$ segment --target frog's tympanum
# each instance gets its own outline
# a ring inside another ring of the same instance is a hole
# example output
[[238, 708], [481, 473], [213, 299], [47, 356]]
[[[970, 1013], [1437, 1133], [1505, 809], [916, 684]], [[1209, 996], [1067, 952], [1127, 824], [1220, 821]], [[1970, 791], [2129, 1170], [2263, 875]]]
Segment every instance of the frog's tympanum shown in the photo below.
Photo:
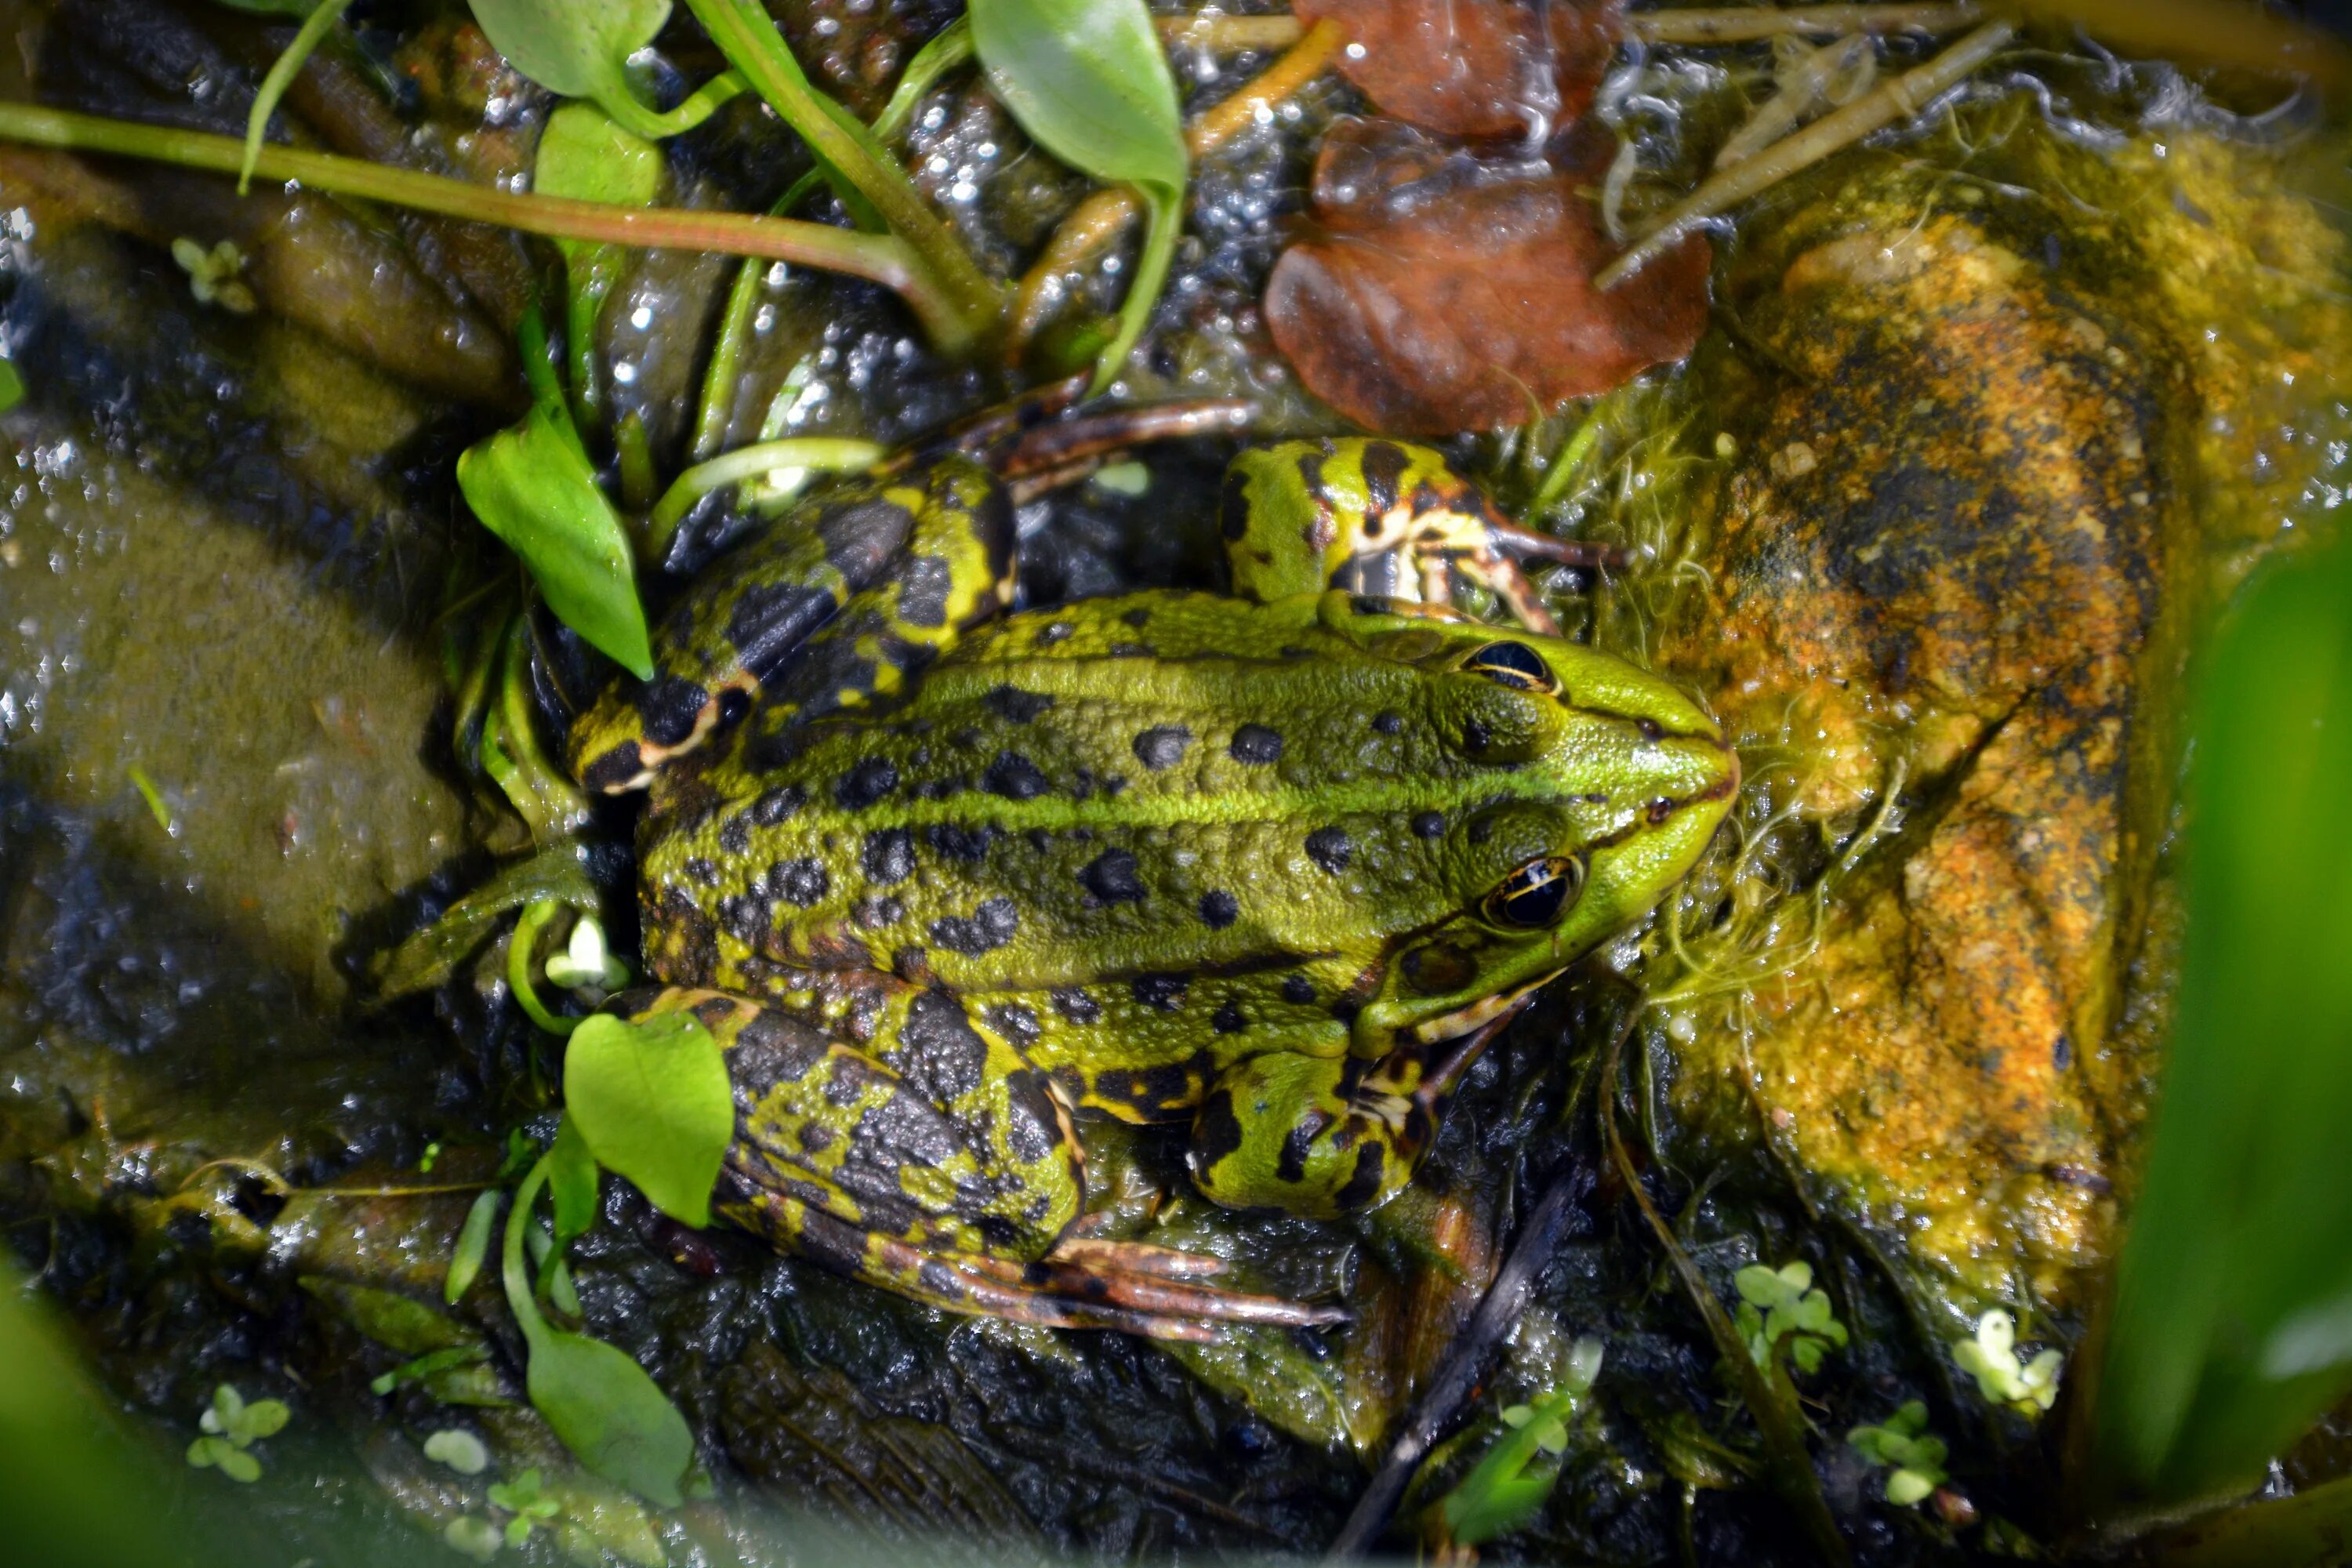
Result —
[[[1328, 1310], [1202, 1286], [1213, 1259], [1069, 1236], [1085, 1194], [1072, 1112], [1189, 1125], [1192, 1175], [1212, 1200], [1329, 1217], [1382, 1203], [1410, 1180], [1446, 1094], [1476, 1046], [1538, 986], [1649, 910], [1701, 851], [1735, 795], [1738, 768], [1715, 721], [1675, 686], [1559, 637], [1498, 544], [1513, 531], [1433, 450], [1357, 438], [1245, 452], [1229, 471], [1223, 516], [1233, 595], [1155, 590], [1010, 615], [1011, 510], [1003, 481], [960, 452], [845, 485], [716, 564], [660, 628], [656, 679], [612, 691], [573, 731], [572, 764], [594, 788], [651, 787], [640, 840], [646, 966], [668, 989], [619, 1005], [696, 1011], [728, 1047], [740, 1114], [718, 1206], [780, 1244], [929, 1303], [1042, 1322], [1197, 1335], [1207, 1320], [1320, 1322]], [[1446, 602], [1454, 572], [1485, 584], [1533, 631], [1465, 619]], [[1399, 597], [1352, 593], [1369, 563], [1392, 568]]]

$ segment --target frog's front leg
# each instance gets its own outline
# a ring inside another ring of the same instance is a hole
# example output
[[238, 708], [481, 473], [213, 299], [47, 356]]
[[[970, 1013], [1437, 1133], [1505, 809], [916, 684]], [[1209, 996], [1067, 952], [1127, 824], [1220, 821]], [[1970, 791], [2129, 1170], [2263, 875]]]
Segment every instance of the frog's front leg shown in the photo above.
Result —
[[889, 694], [971, 626], [995, 616], [1009, 597], [1013, 526], [1004, 486], [969, 457], [947, 453], [914, 471], [852, 481], [803, 506], [725, 558], [725, 569], [705, 572], [655, 629], [655, 679], [617, 684], [572, 726], [566, 749], [575, 777], [608, 794], [645, 786], [658, 765], [692, 750], [723, 726], [755, 711], [771, 727]]
[[1347, 586], [1361, 563], [1386, 556], [1397, 571], [1392, 595], [1443, 609], [1452, 605], [1451, 575], [1455, 571], [1496, 594], [1517, 620], [1532, 630], [1553, 635], [1556, 625], [1511, 557], [1529, 554], [1588, 568], [1612, 563], [1612, 556], [1604, 547], [1553, 538], [1512, 525], [1476, 486], [1454, 472], [1434, 448], [1378, 438], [1291, 441], [1240, 454], [1227, 471], [1222, 517], [1234, 593], [1265, 602]]
[[824, 1266], [942, 1309], [1060, 1327], [1110, 1328], [1162, 1338], [1208, 1338], [1218, 1321], [1309, 1325], [1335, 1321], [1332, 1311], [1189, 1282], [1217, 1261], [1094, 1240], [1060, 1245], [1083, 1205], [1083, 1160], [1066, 1115], [1046, 1079], [945, 992], [895, 986], [875, 1019], [869, 1049], [856, 1048], [780, 1010], [719, 992], [671, 988], [644, 1004], [638, 1015], [691, 1008], [725, 1047], [737, 1105], [737, 1132], [713, 1206], [730, 1219]]

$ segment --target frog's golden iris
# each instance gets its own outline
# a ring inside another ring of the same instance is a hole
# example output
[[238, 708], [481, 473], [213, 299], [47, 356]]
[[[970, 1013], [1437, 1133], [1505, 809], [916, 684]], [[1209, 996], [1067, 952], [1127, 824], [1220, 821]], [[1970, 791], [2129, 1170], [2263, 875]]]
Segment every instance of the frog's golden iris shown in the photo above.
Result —
[[[573, 731], [574, 769], [599, 788], [652, 787], [640, 837], [646, 966], [668, 989], [617, 1004], [642, 1011], [693, 1007], [728, 1045], [740, 1115], [719, 1206], [782, 1244], [938, 1306], [1055, 1322], [1197, 1335], [1214, 1319], [1315, 1322], [1325, 1310], [1199, 1284], [1214, 1263], [1148, 1247], [1064, 1239], [1085, 1198], [1072, 1111], [1191, 1124], [1193, 1178], [1214, 1201], [1328, 1216], [1382, 1202], [1409, 1180], [1473, 1043], [1561, 968], [1645, 912], [1699, 854], [1732, 800], [1738, 769], [1716, 724], [1683, 692], [1628, 665], [1560, 639], [1502, 550], [1503, 520], [1432, 450], [1376, 439], [1286, 443], [1235, 460], [1223, 514], [1234, 593], [1147, 592], [1009, 616], [1010, 507], [996, 479], [962, 455], [839, 488], [717, 564], [661, 628], [656, 679], [610, 693]], [[1531, 630], [1507, 634], [1454, 614], [1445, 597], [1455, 571], [1490, 586]], [[1391, 597], [1352, 593], [1367, 563], [1391, 567]]]

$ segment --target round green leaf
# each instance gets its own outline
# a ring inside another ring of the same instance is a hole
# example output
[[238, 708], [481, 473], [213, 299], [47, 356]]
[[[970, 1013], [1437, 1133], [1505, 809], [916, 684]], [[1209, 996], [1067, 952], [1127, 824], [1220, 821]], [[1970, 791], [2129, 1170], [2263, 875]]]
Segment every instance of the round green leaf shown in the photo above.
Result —
[[523, 75], [562, 97], [603, 98], [623, 81], [623, 66], [630, 56], [651, 42], [668, 18], [671, 0], [470, 0], [475, 18], [495, 48]]
[[632, 1357], [614, 1346], [577, 1334], [548, 1329], [530, 1340], [527, 1377], [530, 1401], [561, 1440], [589, 1469], [664, 1507], [676, 1508], [683, 1501], [680, 1482], [695, 1458], [692, 1436], [674, 1405]]
[[1028, 133], [1059, 161], [1098, 180], [1155, 186], [1170, 195], [1184, 188], [1188, 162], [1177, 91], [1144, 0], [971, 0], [972, 38], [992, 89]]
[[571, 1036], [563, 1075], [567, 1112], [598, 1163], [630, 1181], [662, 1211], [696, 1226], [709, 1224], [709, 1198], [734, 1130], [734, 1103], [721, 1048], [692, 1014], [675, 1011], [635, 1021], [601, 1014], [585, 1020]]

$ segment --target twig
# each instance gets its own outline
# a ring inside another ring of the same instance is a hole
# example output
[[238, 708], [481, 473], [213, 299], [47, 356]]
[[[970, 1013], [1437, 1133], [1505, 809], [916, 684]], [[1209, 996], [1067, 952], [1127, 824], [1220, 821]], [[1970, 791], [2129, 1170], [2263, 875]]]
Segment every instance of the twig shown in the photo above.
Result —
[[[1116, 240], [1141, 213], [1141, 202], [1127, 188], [1116, 187], [1097, 191], [1084, 200], [1066, 217], [1019, 285], [1008, 319], [1007, 353], [1013, 360], [1043, 322], [1053, 302], [1049, 295], [1055, 278], [1078, 267]], [[1188, 151], [1200, 159], [1256, 123], [1260, 115], [1303, 89], [1320, 74], [1345, 37], [1336, 25], [1325, 20], [1307, 31], [1292, 48], [1241, 89], [1201, 114], [1187, 129]]]
[[1612, 1036], [1596, 1099], [1603, 1143], [1615, 1172], [1656, 1238], [1717, 1348], [1720, 1358], [1764, 1440], [1767, 1468], [1776, 1489], [1810, 1538], [1818, 1560], [1832, 1568], [1849, 1568], [1853, 1559], [1824, 1499], [1804, 1444], [1805, 1425], [1784, 1371], [1759, 1366], [1720, 1304], [1643, 1186], [1617, 1129], [1614, 1100], [1620, 1055], [1632, 1021]]
[[1595, 278], [1596, 288], [1608, 290], [1694, 231], [1697, 226], [1892, 122], [1917, 113], [1920, 108], [1981, 66], [2015, 35], [2014, 24], [2000, 21], [1984, 25], [1934, 58], [1728, 169], [1710, 177], [1669, 212], [1644, 237]]
[[[967, 342], [977, 329], [895, 236], [862, 234], [815, 223], [729, 212], [637, 207], [512, 192], [327, 153], [267, 144], [256, 161], [256, 173], [266, 179], [297, 182], [316, 189], [547, 237], [606, 242], [642, 248], [694, 250], [769, 258], [866, 279], [901, 294], [936, 342]], [[76, 152], [129, 156], [235, 174], [243, 162], [244, 145], [235, 138], [16, 103], [0, 102], [0, 139]]]
[[1590, 1172], [1577, 1165], [1553, 1182], [1539, 1201], [1468, 1326], [1461, 1334], [1412, 1410], [1401, 1434], [1327, 1552], [1329, 1562], [1361, 1557], [1385, 1528], [1408, 1483], [1440, 1436], [1476, 1390], [1489, 1358], [1522, 1314], [1538, 1277], [1580, 1212], [1577, 1201], [1590, 1183]]
[[1296, 17], [1286, 14], [1254, 16], [1165, 14], [1153, 16], [1164, 45], [1171, 47], [1192, 47], [1220, 54], [1286, 48], [1297, 42], [1305, 28]]
[[[1790, 33], [1832, 36], [1851, 31], [1943, 33], [1959, 30], [1981, 19], [1981, 7], [1966, 0], [1946, 0], [1942, 3], [1853, 4], [1671, 9], [1637, 13], [1624, 18], [1624, 37], [1646, 43], [1710, 44], [1748, 41]], [[1190, 46], [1220, 52], [1286, 48], [1297, 42], [1306, 29], [1291, 16], [1202, 16], [1163, 15], [1154, 18], [1169, 47]]]
[[968, 331], [949, 346], [961, 347], [994, 324], [1003, 301], [999, 285], [982, 272], [955, 232], [927, 205], [912, 183], [856, 120], [835, 120], [840, 110], [816, 92], [764, 10], [753, 0], [687, 0], [687, 6], [739, 73], [806, 142], [814, 155], [854, 186], [908, 247], [910, 265], [930, 275]]
[[1894, 4], [1833, 4], [1776, 7], [1751, 6], [1657, 10], [1627, 16], [1626, 37], [1646, 43], [1704, 45], [1752, 41], [1792, 33], [1832, 37], [1847, 33], [1908, 31], [1933, 34], [1958, 31], [1982, 19], [1979, 5], [1958, 0], [1954, 3]]

